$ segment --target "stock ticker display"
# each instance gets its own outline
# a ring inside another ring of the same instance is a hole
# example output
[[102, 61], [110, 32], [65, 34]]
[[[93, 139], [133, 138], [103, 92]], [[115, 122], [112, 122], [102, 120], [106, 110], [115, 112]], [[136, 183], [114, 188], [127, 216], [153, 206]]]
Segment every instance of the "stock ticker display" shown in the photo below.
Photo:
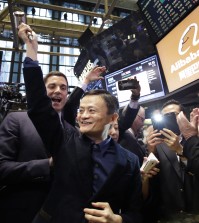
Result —
[[164, 88], [161, 76], [158, 60], [156, 54], [145, 59], [131, 65], [123, 68], [114, 72], [107, 74], [104, 79], [105, 80], [106, 90], [110, 92], [110, 93], [118, 98], [119, 103], [120, 107], [123, 107], [128, 104], [131, 94], [131, 90], [119, 90], [118, 85], [118, 81], [134, 77], [138, 80], [141, 87], [141, 90], [139, 102], [145, 102], [150, 100], [154, 100], [161, 97], [165, 95]]
[[189, 13], [192, 9], [198, 5], [199, 1], [199, 0], [138, 0], [138, 2], [137, 3], [142, 13], [147, 26], [148, 31], [153, 41], [153, 42], [157, 42], [167, 33]]

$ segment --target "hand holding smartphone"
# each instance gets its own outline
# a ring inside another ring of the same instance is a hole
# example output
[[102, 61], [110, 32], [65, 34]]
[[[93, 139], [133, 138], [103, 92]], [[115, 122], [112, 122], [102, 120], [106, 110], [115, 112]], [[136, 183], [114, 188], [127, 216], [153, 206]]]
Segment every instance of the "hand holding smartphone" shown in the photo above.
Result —
[[140, 169], [142, 171], [145, 173], [148, 173], [152, 168], [156, 166], [159, 162], [155, 155], [151, 152], [147, 158], [147, 160], [143, 162], [143, 163]]
[[170, 112], [172, 113], [166, 113], [168, 114], [161, 115], [157, 118], [153, 117], [151, 118], [153, 126], [154, 129], [159, 131], [162, 130], [164, 129], [162, 128], [166, 128], [170, 130], [177, 135], [180, 135], [180, 131], [177, 123], [176, 116], [174, 112]]
[[134, 78], [135, 79], [127, 79], [118, 81], [118, 86], [119, 90], [130, 90], [138, 88], [139, 84], [139, 81], [138, 80]]

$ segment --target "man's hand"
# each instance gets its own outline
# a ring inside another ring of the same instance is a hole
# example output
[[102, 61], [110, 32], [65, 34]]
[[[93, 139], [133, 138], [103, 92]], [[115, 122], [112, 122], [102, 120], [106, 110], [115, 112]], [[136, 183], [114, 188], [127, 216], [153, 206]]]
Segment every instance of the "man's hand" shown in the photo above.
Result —
[[[35, 33], [27, 24], [21, 23], [18, 28], [18, 34], [19, 38], [21, 38], [26, 45], [27, 49], [26, 50], [26, 56], [31, 58], [33, 60], [37, 60], [37, 52], [38, 48], [37, 37]], [[31, 41], [28, 37], [28, 33], [31, 33], [32, 37], [32, 39]]]
[[190, 122], [192, 125], [197, 127], [197, 134], [199, 137], [199, 108], [194, 108], [190, 114]]
[[90, 223], [122, 223], [122, 219], [120, 215], [118, 215], [114, 214], [109, 204], [110, 203], [104, 202], [98, 202], [94, 203], [94, 202], [92, 203], [93, 209], [90, 208], [86, 208], [84, 209], [85, 217], [88, 221]]
[[165, 128], [162, 129], [164, 130], [160, 130], [160, 132], [163, 136], [164, 134], [165, 139], [164, 137], [164, 141], [168, 146], [169, 148], [179, 154], [182, 154], [183, 148], [179, 141], [179, 136], [178, 136], [170, 130]]
[[[154, 177], [155, 176], [159, 173], [160, 169], [156, 167], [153, 167], [148, 173], [144, 173], [144, 171], [141, 171], [142, 183], [142, 192], [144, 200], [146, 200], [148, 198], [149, 194], [149, 179]], [[144, 157], [144, 161], [147, 160], [147, 157]]]
[[154, 130], [150, 132], [149, 133], [146, 139], [147, 144], [147, 148], [149, 152], [155, 152], [156, 148], [156, 146], [162, 143], [163, 141], [163, 140], [161, 137], [160, 139], [161, 133], [160, 133], [156, 130]]
[[190, 123], [187, 119], [183, 113], [184, 112], [180, 112], [178, 116], [177, 115], [177, 120], [179, 128], [182, 134], [186, 140], [191, 137], [199, 134], [198, 130], [199, 122], [199, 108], [194, 108], [190, 115]]
[[83, 81], [83, 83], [88, 84], [93, 81], [99, 80], [101, 79], [105, 79], [101, 76], [100, 76], [105, 70], [106, 72], [106, 68], [105, 66], [99, 67], [100, 66], [96, 66], [94, 67], [88, 72]]
[[[140, 96], [141, 88], [138, 80], [137, 82], [137, 88], [131, 90], [132, 94], [131, 95], [131, 99], [135, 101], [139, 100]], [[137, 80], [136, 75], [134, 78], [130, 78], [130, 79], [134, 79]]]
[[[151, 170], [149, 170], [146, 174], [144, 171], [140, 170], [142, 179], [142, 182], [144, 182], [149, 179], [155, 176], [159, 173], [160, 169], [155, 166], [156, 167], [151, 168]], [[144, 157], [144, 159], [143, 163], [147, 161], [147, 157]], [[157, 165], [159, 162], [156, 164]]]

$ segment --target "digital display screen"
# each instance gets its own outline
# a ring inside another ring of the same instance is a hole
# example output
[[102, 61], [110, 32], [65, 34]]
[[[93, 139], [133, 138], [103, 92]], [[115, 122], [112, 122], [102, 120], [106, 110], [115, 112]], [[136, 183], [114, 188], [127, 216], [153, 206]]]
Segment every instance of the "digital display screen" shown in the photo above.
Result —
[[98, 81], [94, 81], [90, 83], [89, 83], [85, 91], [86, 92], [92, 90], [104, 89], [103, 82], [102, 80], [96, 80]]
[[105, 66], [109, 72], [113, 72], [124, 67], [136, 62], [153, 54], [155, 54], [155, 47], [150, 38], [147, 31], [143, 20], [139, 11], [137, 11], [118, 22], [114, 24], [110, 27], [90, 39], [85, 47], [89, 55], [89, 58], [91, 62], [96, 64], [100, 66]]
[[199, 6], [198, 6], [170, 32], [160, 41], [156, 45], [159, 56], [162, 66], [167, 84], [169, 92], [172, 92], [188, 84], [193, 82], [198, 79], [199, 75]]
[[161, 77], [161, 76], [158, 62], [156, 54], [152, 56], [131, 65], [119, 70], [112, 73], [108, 74], [105, 76], [105, 80], [106, 90], [107, 90], [113, 95], [117, 97], [119, 102], [120, 107], [123, 107], [128, 104], [131, 94], [131, 90], [119, 90], [118, 87], [118, 81], [120, 80], [127, 79], [131, 77], [136, 77], [141, 87], [141, 96], [139, 100], [139, 102], [149, 101], [150, 100], [154, 100], [165, 95]]
[[160, 40], [168, 31], [184, 18], [186, 14], [190, 12], [194, 7], [198, 5], [199, 1], [199, 0], [138, 0], [138, 2], [137, 3], [141, 11], [146, 22], [148, 31], [154, 42], [156, 42]]

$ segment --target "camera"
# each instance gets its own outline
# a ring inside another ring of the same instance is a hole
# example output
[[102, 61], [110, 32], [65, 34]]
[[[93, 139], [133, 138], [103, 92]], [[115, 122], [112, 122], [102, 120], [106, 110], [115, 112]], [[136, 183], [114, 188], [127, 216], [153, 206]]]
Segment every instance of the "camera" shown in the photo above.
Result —
[[118, 86], [119, 90], [127, 90], [136, 89], [138, 87], [139, 83], [140, 82], [136, 80], [138, 79], [129, 79], [125, 80], [122, 80], [118, 81]]
[[159, 130], [163, 130], [163, 128], [166, 128], [170, 130], [176, 134], [176, 135], [180, 135], [180, 131], [177, 123], [176, 116], [174, 112], [170, 112], [172, 113], [169, 113], [162, 115], [155, 116], [151, 118], [153, 126], [153, 128], [159, 131]]

